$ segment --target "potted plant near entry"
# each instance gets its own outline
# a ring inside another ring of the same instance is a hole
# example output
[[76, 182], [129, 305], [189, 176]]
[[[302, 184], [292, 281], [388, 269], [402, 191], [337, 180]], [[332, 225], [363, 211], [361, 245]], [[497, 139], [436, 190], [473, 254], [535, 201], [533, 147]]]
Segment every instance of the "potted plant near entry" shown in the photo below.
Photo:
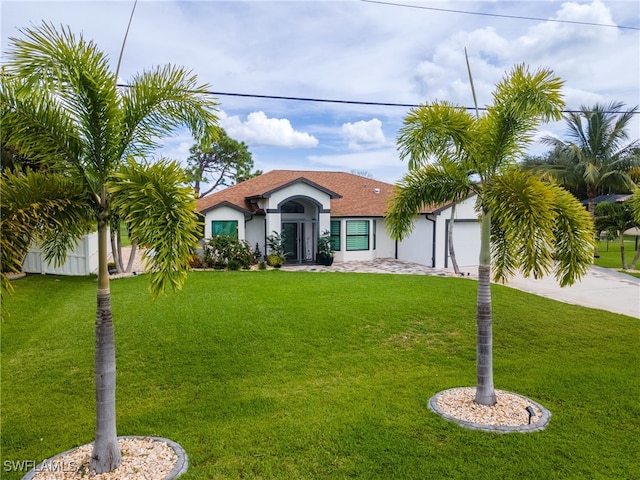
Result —
[[267, 245], [269, 252], [265, 257], [268, 265], [279, 269], [285, 263], [287, 254], [285, 251], [284, 242], [285, 242], [284, 233], [279, 233], [273, 230], [272, 234], [267, 237]]
[[318, 244], [318, 251], [316, 261], [317, 264], [328, 266], [332, 265], [334, 258], [334, 253], [331, 244], [331, 240], [330, 233], [327, 229], [319, 236], [317, 244]]

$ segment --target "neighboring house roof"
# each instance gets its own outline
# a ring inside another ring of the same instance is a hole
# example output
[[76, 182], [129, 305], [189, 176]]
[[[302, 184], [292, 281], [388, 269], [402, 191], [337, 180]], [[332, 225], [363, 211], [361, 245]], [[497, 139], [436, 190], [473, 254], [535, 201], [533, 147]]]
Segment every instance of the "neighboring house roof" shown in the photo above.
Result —
[[267, 198], [274, 192], [298, 182], [304, 182], [328, 194], [331, 199], [331, 216], [384, 216], [387, 208], [387, 203], [393, 192], [394, 185], [354, 174], [341, 172], [282, 170], [274, 170], [201, 198], [197, 203], [197, 211], [203, 213], [209, 210], [223, 205], [232, 206], [244, 211], [252, 213], [265, 213], [257, 207], [255, 200], [261, 198]]
[[[594, 200], [596, 205], [603, 202], [618, 203], [624, 202], [631, 197], [631, 194], [611, 194], [607, 195], [601, 195], [597, 196]], [[588, 205], [588, 199], [580, 201], [584, 205]]]

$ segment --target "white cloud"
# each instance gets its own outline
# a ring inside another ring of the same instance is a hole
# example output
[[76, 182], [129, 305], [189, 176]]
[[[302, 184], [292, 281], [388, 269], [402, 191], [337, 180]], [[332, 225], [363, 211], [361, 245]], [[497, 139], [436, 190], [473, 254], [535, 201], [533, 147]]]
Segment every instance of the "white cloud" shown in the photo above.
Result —
[[295, 148], [305, 148], [317, 146], [319, 142], [315, 137], [306, 132], [296, 131], [293, 127], [288, 119], [282, 118], [269, 118], [263, 111], [249, 113], [246, 121], [242, 121], [239, 116], [228, 116], [222, 111], [220, 115], [220, 124], [226, 131], [230, 137], [240, 141], [244, 141], [249, 145], [273, 146]]
[[348, 122], [343, 124], [341, 130], [341, 134], [348, 142], [349, 149], [359, 150], [365, 147], [384, 145], [386, 141], [382, 128], [382, 124], [379, 119], [374, 118], [368, 121], [360, 121], [353, 123]]

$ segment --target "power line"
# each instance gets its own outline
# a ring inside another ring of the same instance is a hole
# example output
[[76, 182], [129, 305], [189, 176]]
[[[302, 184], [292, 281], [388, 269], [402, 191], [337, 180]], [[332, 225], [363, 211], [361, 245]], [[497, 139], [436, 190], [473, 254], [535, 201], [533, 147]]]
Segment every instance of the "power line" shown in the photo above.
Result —
[[352, 100], [345, 100], [329, 99], [305, 97], [278, 96], [272, 95], [264, 95], [254, 94], [236, 93], [220, 92], [208, 91], [207, 93], [212, 95], [254, 98], [267, 99], [309, 102], [342, 104], [391, 107], [402, 107], [407, 108], [418, 107], [418, 104], [397, 103], [389, 102], [360, 101]]
[[[301, 97], [273, 95], [210, 91], [205, 91], [206, 95], [219, 96], [229, 96], [234, 97], [292, 101], [319, 103], [327, 103], [372, 106], [414, 108], [424, 106], [425, 104], [417, 104], [388, 102], [366, 101], [331, 99], [312, 97]], [[584, 110], [562, 110], [562, 113], [582, 113]], [[604, 111], [601, 113], [613, 114], [628, 113], [625, 111]], [[456, 106], [456, 108], [462, 108], [468, 110], [475, 110], [476, 106]], [[117, 84], [117, 87], [127, 88], [131, 88], [130, 84]], [[478, 110], [486, 111], [488, 107], [478, 107]], [[640, 114], [640, 110], [630, 112], [636, 115]], [[190, 93], [199, 93], [192, 90]]]
[[[344, 100], [331, 99], [307, 97], [300, 97], [267, 95], [223, 92], [208, 91], [205, 93], [216, 96], [226, 96], [265, 99], [322, 103], [328, 103], [358, 105], [390, 107], [417, 108], [425, 104], [415, 104], [387, 102]], [[583, 110], [562, 110], [562, 113], [581, 113]], [[614, 114], [626, 113], [626, 111], [604, 111], [601, 113]], [[475, 106], [471, 107], [467, 106], [461, 108], [468, 110], [476, 110]], [[488, 107], [478, 107], [478, 110], [486, 111]], [[635, 115], [640, 114], [640, 109], [632, 112]], [[118, 85], [121, 86], [128, 87], [128, 85]]]
[[444, 12], [470, 15], [494, 17], [514, 19], [534, 21], [540, 21], [572, 24], [623, 29], [626, 29], [640, 31], [640, 27], [625, 26], [619, 25], [577, 21], [544, 18], [512, 15], [479, 12], [431, 7], [420, 5], [414, 5], [389, 2], [374, 0], [360, 0], [362, 2], [401, 7]]

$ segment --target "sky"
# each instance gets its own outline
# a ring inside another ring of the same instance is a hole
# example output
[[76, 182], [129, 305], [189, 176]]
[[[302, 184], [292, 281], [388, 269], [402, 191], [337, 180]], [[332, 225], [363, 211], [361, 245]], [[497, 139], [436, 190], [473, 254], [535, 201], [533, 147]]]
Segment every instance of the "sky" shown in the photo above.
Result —
[[[248, 145], [256, 169], [326, 170], [363, 173], [383, 182], [396, 183], [408, 170], [398, 155], [395, 138], [410, 107], [303, 101], [225, 95], [237, 94], [412, 105], [444, 100], [465, 107], [474, 106], [465, 59], [466, 48], [480, 108], [491, 104], [493, 87], [517, 64], [525, 63], [532, 69], [549, 68], [565, 82], [563, 93], [568, 111], [621, 100], [628, 108], [640, 105], [640, 2], [620, 0], [582, 2], [534, 1], [402, 1], [378, 2], [358, 0], [310, 1], [211, 1], [139, 0], [134, 12], [119, 75], [123, 83], [146, 69], [165, 64], [181, 65], [193, 71], [217, 98], [219, 123], [231, 137]], [[19, 29], [47, 22], [65, 26], [93, 41], [109, 56], [114, 72], [134, 1], [14, 1], [0, 0], [2, 64], [10, 37], [22, 36]], [[187, 129], [165, 139], [158, 155], [185, 162], [193, 142]], [[550, 149], [538, 140], [547, 134], [566, 139], [566, 121], [543, 124], [528, 152], [534, 156]], [[640, 138], [640, 115], [635, 116], [628, 133], [632, 139]]]

